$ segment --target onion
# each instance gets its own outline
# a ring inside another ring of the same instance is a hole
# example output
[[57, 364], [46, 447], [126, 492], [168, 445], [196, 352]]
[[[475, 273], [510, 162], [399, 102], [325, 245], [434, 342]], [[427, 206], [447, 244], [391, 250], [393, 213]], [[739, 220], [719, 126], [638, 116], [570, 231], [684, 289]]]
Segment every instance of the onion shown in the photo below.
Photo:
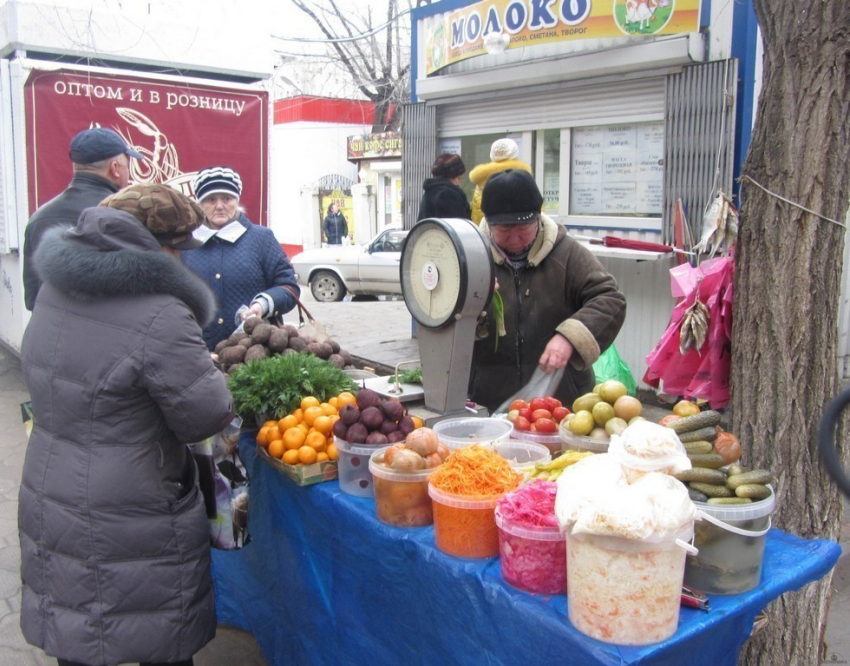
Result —
[[399, 442], [389, 447], [384, 454], [382, 462], [389, 467], [392, 463], [393, 458], [396, 452], [405, 448], [403, 443]]
[[405, 472], [421, 470], [425, 468], [425, 462], [424, 458], [414, 451], [409, 449], [402, 448], [396, 451], [392, 457], [391, 468], [396, 470]]
[[449, 448], [441, 440], [437, 446], [437, 452], [440, 456], [443, 461], [446, 459], [451, 452]]
[[439, 441], [438, 437], [432, 429], [426, 427], [422, 427], [412, 431], [406, 436], [405, 441], [407, 448], [414, 451], [424, 458], [425, 457], [437, 452]]
[[439, 466], [444, 460], [440, 457], [439, 453], [435, 452], [425, 457], [425, 468], [433, 468]]

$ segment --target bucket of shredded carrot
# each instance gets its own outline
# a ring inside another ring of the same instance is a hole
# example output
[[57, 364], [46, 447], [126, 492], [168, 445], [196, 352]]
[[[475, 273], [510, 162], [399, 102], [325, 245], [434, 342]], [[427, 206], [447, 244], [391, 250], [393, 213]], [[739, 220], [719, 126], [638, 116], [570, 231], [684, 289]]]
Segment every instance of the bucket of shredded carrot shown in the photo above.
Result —
[[507, 492], [518, 487], [524, 476], [514, 471], [508, 462], [494, 451], [476, 445], [454, 451], [430, 477], [429, 494], [433, 501], [433, 513], [436, 545], [441, 551], [457, 557], [478, 558], [493, 557], [499, 555], [499, 534], [494, 515], [497, 500]]

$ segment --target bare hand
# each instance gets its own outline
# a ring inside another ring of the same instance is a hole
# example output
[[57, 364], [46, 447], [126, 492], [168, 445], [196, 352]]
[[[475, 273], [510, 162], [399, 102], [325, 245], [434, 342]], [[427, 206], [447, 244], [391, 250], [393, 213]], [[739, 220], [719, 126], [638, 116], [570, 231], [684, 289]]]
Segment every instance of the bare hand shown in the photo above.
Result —
[[547, 373], [551, 373], [558, 369], [566, 367], [573, 353], [573, 345], [563, 336], [557, 333], [549, 342], [539, 360], [539, 366], [541, 370]]
[[243, 321], [253, 316], [262, 317], [263, 315], [263, 309], [262, 305], [258, 303], [253, 303], [247, 310], [242, 313], [241, 317]]

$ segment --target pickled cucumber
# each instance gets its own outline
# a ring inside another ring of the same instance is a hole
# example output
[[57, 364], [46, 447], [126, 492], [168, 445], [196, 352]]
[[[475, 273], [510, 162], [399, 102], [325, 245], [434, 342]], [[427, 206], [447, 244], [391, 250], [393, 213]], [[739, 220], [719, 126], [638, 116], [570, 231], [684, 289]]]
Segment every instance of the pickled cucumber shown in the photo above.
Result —
[[726, 473], [718, 469], [699, 467], [692, 468], [675, 474], [674, 476], [677, 480], [685, 482], [697, 482], [720, 486], [724, 486], [726, 481]]
[[733, 492], [725, 486], [696, 482], [690, 482], [690, 487], [697, 491], [702, 493], [711, 498], [714, 497], [730, 498], [734, 496]]
[[773, 476], [770, 471], [762, 469], [759, 469], [748, 472], [729, 476], [726, 483], [727, 487], [733, 490], [742, 485], [749, 484], [767, 484], [773, 482]]
[[737, 486], [735, 489], [735, 494], [740, 498], [749, 498], [759, 500], [768, 498], [771, 494], [771, 490], [765, 485], [752, 483]]

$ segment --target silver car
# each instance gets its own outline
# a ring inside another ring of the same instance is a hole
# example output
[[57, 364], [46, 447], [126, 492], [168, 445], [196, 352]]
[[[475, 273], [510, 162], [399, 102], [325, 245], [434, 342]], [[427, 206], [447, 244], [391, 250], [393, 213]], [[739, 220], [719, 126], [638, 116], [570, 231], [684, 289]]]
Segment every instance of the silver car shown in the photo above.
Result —
[[292, 257], [291, 262], [301, 285], [309, 286], [315, 299], [324, 302], [341, 301], [347, 293], [357, 296], [364, 295], [400, 295], [400, 253], [407, 231], [396, 227], [390, 227], [379, 233], [368, 245], [334, 246], [302, 252]]

